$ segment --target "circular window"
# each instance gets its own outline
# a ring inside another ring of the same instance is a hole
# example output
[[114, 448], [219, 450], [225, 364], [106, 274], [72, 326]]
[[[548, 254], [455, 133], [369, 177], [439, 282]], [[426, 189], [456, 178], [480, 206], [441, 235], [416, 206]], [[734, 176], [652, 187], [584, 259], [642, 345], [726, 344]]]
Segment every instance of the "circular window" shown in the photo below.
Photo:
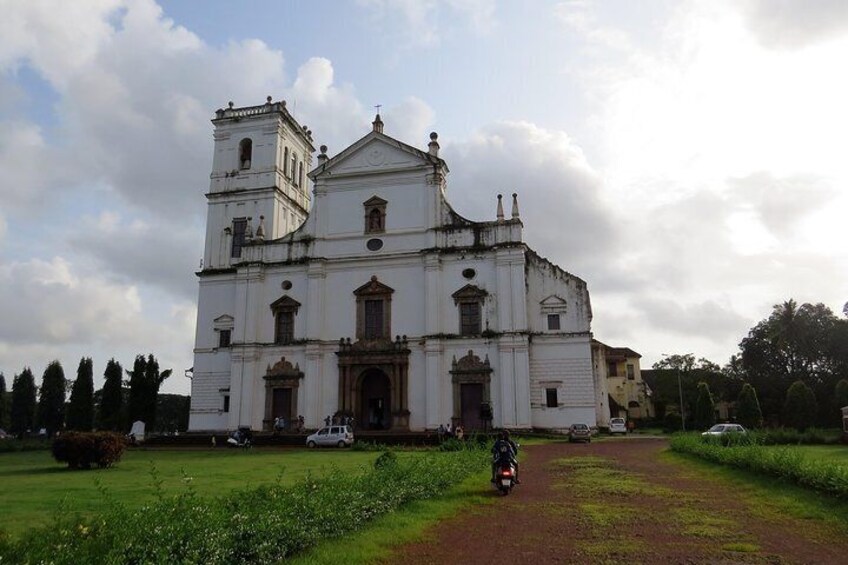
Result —
[[368, 240], [366, 244], [367, 249], [371, 251], [376, 251], [380, 250], [383, 246], [383, 241], [380, 239], [374, 238]]
[[288, 290], [292, 288], [292, 284], [291, 281], [287, 280], [284, 280], [281, 285], [284, 290]]
[[467, 268], [462, 271], [462, 276], [467, 279], [471, 279], [475, 277], [477, 272], [473, 269], [471, 268]]

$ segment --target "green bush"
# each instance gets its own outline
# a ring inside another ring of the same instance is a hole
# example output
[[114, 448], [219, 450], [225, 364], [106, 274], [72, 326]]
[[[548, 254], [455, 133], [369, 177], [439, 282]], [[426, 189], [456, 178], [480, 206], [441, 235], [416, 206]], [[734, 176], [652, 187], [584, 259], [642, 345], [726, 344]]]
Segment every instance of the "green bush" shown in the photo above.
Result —
[[30, 531], [18, 541], [0, 540], [0, 563], [13, 562], [68, 564], [89, 563], [277, 563], [324, 540], [356, 530], [378, 515], [388, 513], [413, 500], [434, 497], [472, 473], [486, 469], [489, 460], [480, 449], [453, 453], [433, 453], [428, 457], [396, 459], [396, 463], [385, 465], [357, 474], [336, 470], [321, 479], [306, 478], [293, 486], [272, 485], [243, 490], [221, 498], [199, 498], [190, 487], [178, 497], [167, 498], [160, 494], [159, 500], [141, 508], [126, 508], [116, 501], [106, 514], [86, 519], [80, 523], [69, 517], [58, 517], [55, 525]]
[[397, 459], [396, 454], [392, 451], [385, 451], [375, 460], [374, 465], [374, 469], [380, 469], [388, 466], [397, 464]]
[[776, 476], [791, 482], [842, 498], [848, 498], [848, 467], [831, 462], [809, 459], [800, 451], [787, 446], [781, 447], [766, 447], [757, 443], [755, 437], [740, 435], [733, 439], [715, 438], [706, 438], [693, 434], [676, 434], [671, 441], [671, 447], [674, 451], [691, 454], [707, 460], [757, 473]]
[[21, 440], [8, 437], [6, 439], [0, 442], [0, 453], [13, 452], [21, 452], [47, 450], [51, 449], [51, 441], [44, 439], [25, 439]]
[[109, 432], [68, 432], [54, 439], [52, 446], [52, 453], [55, 461], [67, 463], [70, 469], [89, 469], [94, 464], [101, 468], [110, 467], [119, 461], [125, 448], [126, 442], [123, 436]]
[[673, 412], [668, 412], [663, 421], [663, 430], [668, 433], [671, 433], [679, 431], [682, 429], [682, 419], [680, 414]]

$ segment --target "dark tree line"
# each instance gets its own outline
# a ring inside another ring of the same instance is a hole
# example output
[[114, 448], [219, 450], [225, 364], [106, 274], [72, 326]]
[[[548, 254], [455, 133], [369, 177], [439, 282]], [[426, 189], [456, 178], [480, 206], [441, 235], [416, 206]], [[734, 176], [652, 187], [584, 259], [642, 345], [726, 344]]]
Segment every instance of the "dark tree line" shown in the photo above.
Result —
[[[7, 392], [5, 377], [0, 373], [0, 427], [19, 437], [34, 433], [43, 428], [49, 437], [64, 430], [89, 431], [93, 429], [110, 430], [125, 433], [133, 421], [145, 421], [147, 431], [185, 430], [187, 426], [189, 397], [177, 395], [159, 395], [160, 386], [173, 372], [169, 369], [160, 371], [158, 362], [153, 355], [139, 356], [135, 359], [133, 370], [126, 372], [128, 379], [123, 381], [124, 369], [112, 358], [107, 364], [104, 374], [104, 386], [95, 392], [93, 382], [93, 366], [91, 358], [82, 358], [77, 369], [77, 378], [71, 383], [66, 377], [59, 361], [52, 361], [44, 371], [41, 386], [37, 387], [31, 370], [27, 367], [13, 379], [11, 393]], [[163, 428], [156, 427], [157, 417], [161, 417]], [[71, 397], [65, 402], [68, 390]]]
[[735, 419], [748, 427], [763, 425], [782, 425], [802, 429], [813, 426], [828, 427], [840, 426], [841, 417], [839, 407], [848, 406], [848, 320], [840, 319], [825, 305], [797, 304], [793, 299], [773, 307], [771, 315], [754, 326], [739, 344], [740, 352], [732, 357], [723, 369], [706, 359], [696, 359], [692, 354], [668, 356], [654, 365], [654, 397], [658, 413], [662, 413], [666, 404], [677, 406], [682, 388], [683, 406], [688, 421], [702, 428], [707, 424], [705, 389], [715, 400], [735, 403]]

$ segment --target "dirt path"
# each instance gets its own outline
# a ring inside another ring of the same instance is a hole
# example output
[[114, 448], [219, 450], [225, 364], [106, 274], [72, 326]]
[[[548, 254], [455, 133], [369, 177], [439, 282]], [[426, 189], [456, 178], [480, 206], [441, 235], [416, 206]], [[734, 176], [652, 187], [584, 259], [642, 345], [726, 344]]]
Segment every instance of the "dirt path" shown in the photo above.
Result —
[[628, 439], [582, 445], [556, 444], [526, 447], [522, 462], [522, 484], [511, 495], [438, 524], [427, 534], [427, 541], [403, 546], [387, 562], [409, 564], [483, 563], [698, 563], [775, 563], [848, 564], [848, 540], [828, 532], [821, 524], [766, 514], [730, 490], [659, 458], [667, 444], [665, 440]]

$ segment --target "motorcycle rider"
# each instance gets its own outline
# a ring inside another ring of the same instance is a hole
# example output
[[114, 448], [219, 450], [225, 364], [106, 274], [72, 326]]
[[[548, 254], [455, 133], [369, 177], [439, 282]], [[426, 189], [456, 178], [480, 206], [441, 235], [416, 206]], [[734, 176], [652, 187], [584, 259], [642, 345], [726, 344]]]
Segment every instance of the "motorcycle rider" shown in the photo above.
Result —
[[519, 465], [517, 461], [518, 447], [516, 443], [510, 439], [510, 434], [509, 430], [502, 430], [499, 435], [499, 439], [495, 441], [491, 451], [493, 455], [491, 483], [495, 483], [497, 470], [500, 464], [507, 462], [511, 463], [515, 469], [515, 476], [514, 480], [515, 484], [520, 484], [519, 475]]

